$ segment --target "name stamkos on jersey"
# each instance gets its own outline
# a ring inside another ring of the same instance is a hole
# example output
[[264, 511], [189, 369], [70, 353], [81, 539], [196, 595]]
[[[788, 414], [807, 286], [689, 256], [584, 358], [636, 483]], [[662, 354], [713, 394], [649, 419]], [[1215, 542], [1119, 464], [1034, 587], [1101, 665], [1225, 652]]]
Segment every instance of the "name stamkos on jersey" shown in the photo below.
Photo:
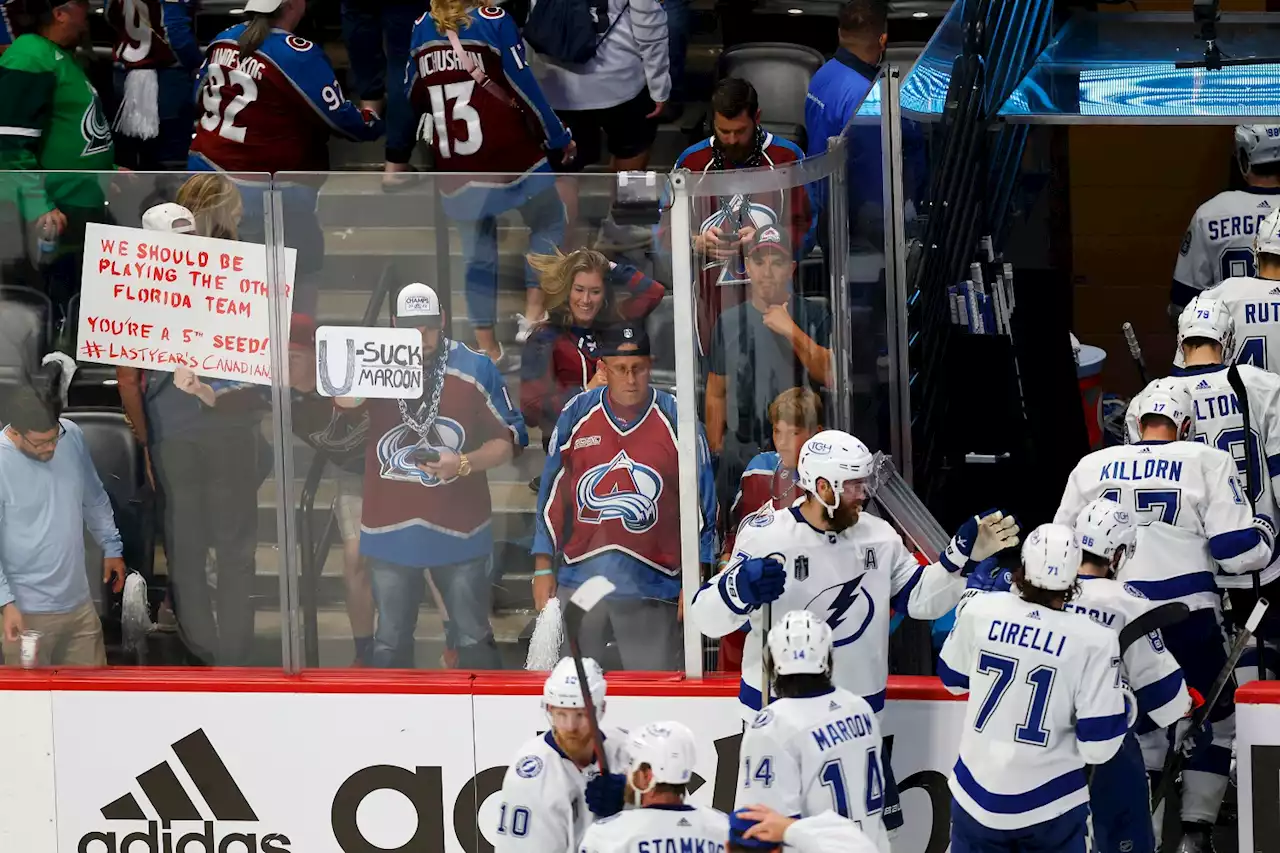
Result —
[[530, 779], [536, 777], [543, 770], [543, 763], [542, 759], [534, 755], [529, 755], [522, 758], [517, 762], [516, 769], [517, 775], [522, 778]]

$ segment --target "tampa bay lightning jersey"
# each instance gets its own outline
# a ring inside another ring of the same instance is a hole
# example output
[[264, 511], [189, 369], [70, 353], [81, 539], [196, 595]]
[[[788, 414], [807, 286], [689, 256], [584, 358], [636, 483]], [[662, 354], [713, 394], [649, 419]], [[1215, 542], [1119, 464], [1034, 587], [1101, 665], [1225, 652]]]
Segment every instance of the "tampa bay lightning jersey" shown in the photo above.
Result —
[[1049, 821], [1089, 801], [1085, 764], [1103, 764], [1118, 751], [1128, 730], [1121, 677], [1117, 635], [1086, 617], [1029, 603], [1009, 592], [994, 592], [968, 600], [941, 651], [937, 673], [950, 691], [969, 694], [957, 760], [948, 786], [960, 807], [985, 827], [1010, 831]]
[[1269, 564], [1273, 543], [1252, 524], [1252, 514], [1237, 476], [1235, 462], [1227, 452], [1196, 441], [1144, 442], [1107, 448], [1085, 455], [1070, 475], [1054, 521], [1073, 528], [1082, 509], [1092, 500], [1105, 497], [1133, 512], [1140, 523], [1134, 555], [1121, 568], [1121, 578], [1155, 601], [1182, 600], [1193, 610], [1219, 607], [1219, 594], [1215, 576], [1219, 568], [1232, 575], [1257, 570]]
[[[1249, 399], [1252, 446], [1246, 455], [1242, 414], [1238, 400], [1228, 381], [1228, 366], [1220, 365], [1174, 368], [1171, 377], [1182, 380], [1193, 398], [1195, 420], [1194, 439], [1229, 453], [1236, 462], [1237, 481], [1242, 488], [1252, 487], [1249, 497], [1254, 503], [1255, 511], [1276, 520], [1278, 516], [1273, 478], [1280, 475], [1280, 376], [1247, 364], [1237, 367]], [[1139, 400], [1134, 399], [1125, 418], [1127, 437], [1132, 444], [1139, 439], [1139, 425], [1136, 413]], [[1251, 585], [1250, 577], [1220, 572], [1217, 581], [1222, 587], [1247, 587]], [[1262, 582], [1269, 582], [1280, 574], [1280, 563], [1274, 563], [1264, 571]], [[1252, 472], [1245, 471], [1249, 461], [1255, 466]]]
[[609, 817], [597, 820], [587, 830], [579, 847], [579, 853], [723, 853], [729, 834], [728, 816], [712, 808], [687, 804], [674, 805], [655, 805], [625, 810]]
[[1197, 209], [1183, 239], [1173, 276], [1176, 282], [1198, 291], [1206, 290], [1231, 277], [1256, 275], [1252, 247], [1258, 224], [1275, 210], [1280, 200], [1280, 189], [1249, 187], [1224, 192], [1207, 201]]
[[[494, 844], [494, 853], [576, 853], [579, 843], [595, 817], [585, 804], [584, 794], [587, 783], [599, 773], [595, 762], [581, 769], [564, 753], [549, 731], [525, 743], [504, 775], [496, 832], [489, 835]], [[629, 759], [626, 750], [628, 735], [625, 730], [603, 726], [601, 732], [609, 768], [628, 767]]]
[[748, 722], [761, 705], [762, 608], [738, 606], [727, 590], [728, 577], [744, 560], [776, 555], [783, 561], [787, 576], [783, 594], [771, 604], [775, 625], [790, 610], [808, 610], [826, 621], [833, 633], [833, 683], [865, 699], [877, 713], [883, 708], [888, 674], [888, 641], [891, 608], [917, 619], [936, 619], [957, 604], [966, 583], [958, 570], [953, 574], [940, 563], [921, 566], [889, 523], [864, 512], [853, 526], [839, 533], [818, 530], [806, 521], [797, 506], [776, 510], [768, 505], [742, 522], [733, 554], [725, 568], [698, 590], [691, 608], [692, 623], [705, 635], [720, 637], [750, 625], [743, 653], [742, 676], [739, 696]]
[[809, 696], [777, 699], [758, 714], [744, 733], [741, 745], [735, 810], [759, 803], [787, 816], [811, 817], [831, 810], [855, 822], [883, 853], [889, 853], [889, 844], [882, 818], [885, 800], [880, 728], [874, 711], [864, 699], [838, 687]]
[[[1225, 280], [1204, 292], [1204, 297], [1218, 300], [1226, 306], [1235, 323], [1236, 348], [1235, 361], [1280, 374], [1280, 281], [1244, 276], [1236, 276]], [[1181, 349], [1176, 349], [1173, 363], [1180, 368], [1184, 364]]]

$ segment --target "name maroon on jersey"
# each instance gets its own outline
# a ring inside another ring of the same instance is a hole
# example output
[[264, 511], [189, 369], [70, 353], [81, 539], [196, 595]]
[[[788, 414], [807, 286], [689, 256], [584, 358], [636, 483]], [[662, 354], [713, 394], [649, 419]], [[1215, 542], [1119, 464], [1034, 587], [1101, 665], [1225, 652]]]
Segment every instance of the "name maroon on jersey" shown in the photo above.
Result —
[[[438, 169], [445, 172], [524, 173], [545, 157], [542, 132], [535, 133], [536, 118], [521, 106], [522, 101], [507, 81], [500, 59], [491, 46], [484, 46], [462, 39], [462, 46], [476, 66], [482, 68], [492, 82], [508, 93], [514, 102], [506, 103], [477, 84], [464, 67], [448, 42], [427, 42], [412, 56], [418, 74], [410, 94], [411, 103], [423, 124], [430, 123], [430, 137], [436, 156]], [[419, 138], [428, 138], [420, 128]]]
[[[331, 131], [289, 77], [268, 57], [258, 51], [241, 59], [238, 45], [233, 41], [221, 41], [210, 45], [205, 75], [198, 92], [198, 104], [203, 110], [191, 148], [224, 171], [250, 173], [293, 171], [327, 171], [329, 167], [328, 143]], [[311, 44], [295, 36], [288, 37], [311, 49]], [[341, 93], [334, 91], [334, 98], [341, 101]]]
[[561, 454], [561, 468], [550, 491], [544, 519], [568, 564], [611, 550], [622, 551], [670, 576], [680, 572], [678, 467], [675, 432], [655, 401], [640, 422], [624, 433], [619, 431], [601, 405], [596, 405], [578, 422]]
[[174, 66], [178, 61], [165, 36], [163, 21], [162, 0], [110, 0], [106, 9], [107, 19], [115, 34], [114, 61], [128, 70], [165, 68]]

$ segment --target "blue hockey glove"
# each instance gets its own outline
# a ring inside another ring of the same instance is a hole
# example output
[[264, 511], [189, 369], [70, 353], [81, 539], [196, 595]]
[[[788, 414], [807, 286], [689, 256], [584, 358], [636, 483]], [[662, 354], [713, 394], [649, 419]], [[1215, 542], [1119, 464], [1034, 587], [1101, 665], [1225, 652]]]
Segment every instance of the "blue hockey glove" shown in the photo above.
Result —
[[786, 573], [782, 561], [770, 556], [762, 558], [752, 558], [744, 560], [723, 576], [721, 591], [726, 594], [734, 608], [743, 613], [780, 597], [785, 587]]
[[626, 778], [624, 774], [611, 774], [597, 775], [589, 781], [585, 787], [584, 798], [589, 810], [599, 818], [608, 817], [621, 811], [624, 805]]
[[1011, 588], [1012, 580], [1012, 574], [1009, 570], [999, 567], [996, 557], [990, 557], [978, 563], [970, 561], [963, 572], [967, 579], [966, 584], [966, 590], [975, 590], [981, 592], [1007, 591]]

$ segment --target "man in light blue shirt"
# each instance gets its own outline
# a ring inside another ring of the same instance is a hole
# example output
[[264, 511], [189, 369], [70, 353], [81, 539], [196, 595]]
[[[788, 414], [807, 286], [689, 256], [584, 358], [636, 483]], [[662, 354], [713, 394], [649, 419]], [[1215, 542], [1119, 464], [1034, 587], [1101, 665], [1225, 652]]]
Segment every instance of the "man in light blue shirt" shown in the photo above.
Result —
[[59, 417], [61, 405], [26, 386], [15, 392], [7, 411], [11, 418], [0, 437], [0, 611], [3, 617], [3, 650], [6, 665], [19, 664], [19, 642], [22, 631], [40, 631], [38, 663], [53, 666], [105, 666], [106, 660], [100, 621], [92, 601], [86, 570], [83, 531], [87, 528], [104, 552], [103, 578], [117, 593], [123, 589], [126, 571], [122, 555], [122, 544], [108, 497], [97, 474], [79, 425]]

